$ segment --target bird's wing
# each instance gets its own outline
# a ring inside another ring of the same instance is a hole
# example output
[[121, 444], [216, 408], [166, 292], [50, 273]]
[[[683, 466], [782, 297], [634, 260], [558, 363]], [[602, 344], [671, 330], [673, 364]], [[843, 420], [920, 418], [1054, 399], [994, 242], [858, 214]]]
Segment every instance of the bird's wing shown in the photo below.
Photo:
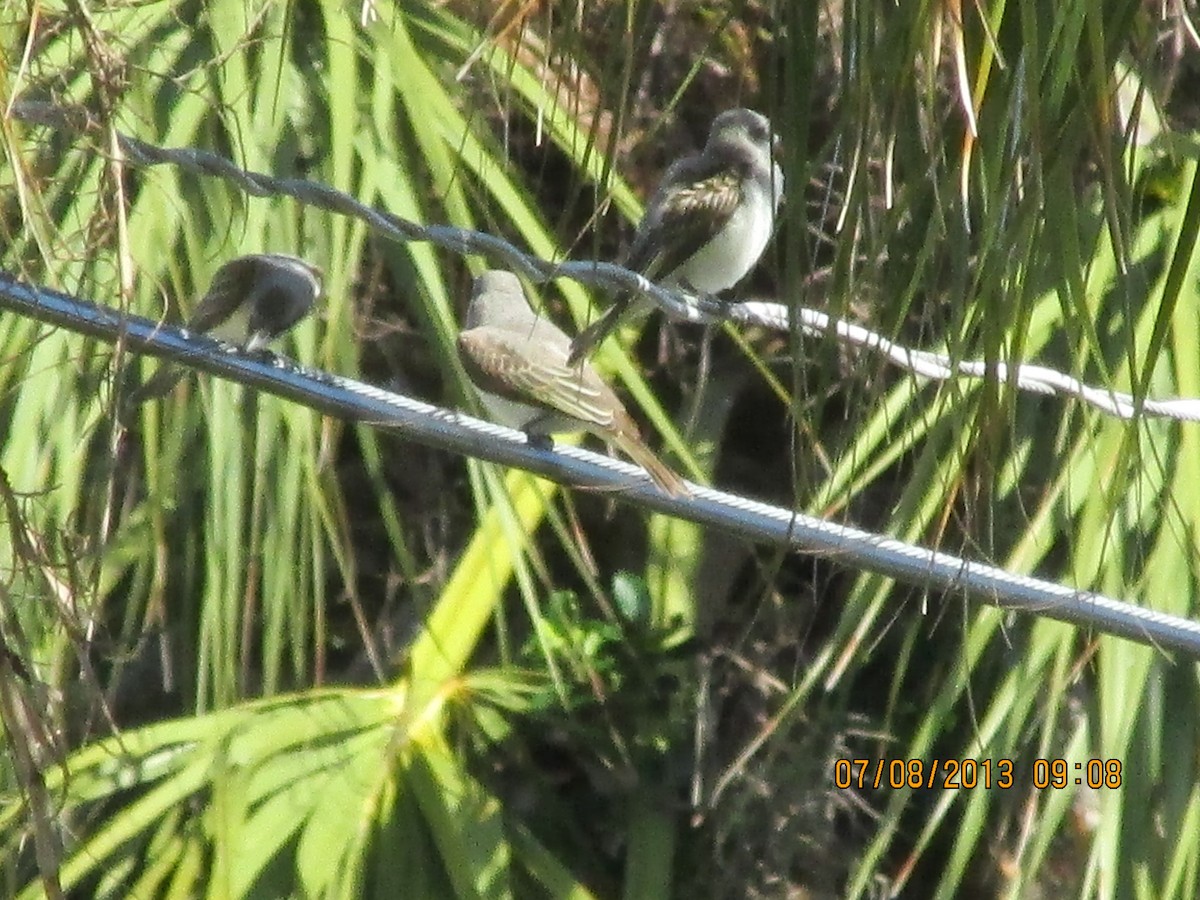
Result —
[[202, 298], [187, 324], [189, 330], [205, 334], [226, 321], [246, 298], [246, 291], [254, 282], [256, 262], [253, 257], [242, 257], [230, 261], [219, 268], [207, 292]]
[[654, 280], [666, 277], [694, 255], [719, 232], [742, 200], [742, 175], [720, 160], [698, 155], [679, 160], [669, 168], [648, 206], [627, 257], [626, 266]]
[[[625, 267], [644, 275], [652, 281], [663, 281], [704, 247], [726, 224], [741, 202], [743, 194], [742, 173], [709, 156], [695, 155], [676, 161], [666, 172], [658, 189], [650, 201], [624, 262]], [[612, 331], [635, 303], [635, 294], [625, 292], [618, 295], [604, 315], [584, 329], [572, 342], [569, 358], [573, 363], [584, 358]]]
[[544, 344], [537, 349], [543, 357], [550, 355], [550, 359], [531, 360], [529, 342], [523, 335], [490, 326], [482, 326], [459, 333], [458, 340], [460, 355], [473, 381], [483, 389], [499, 396], [553, 410], [600, 428], [610, 428], [615, 417], [625, 411], [618, 398], [589, 365], [567, 365], [565, 349], [547, 355]]

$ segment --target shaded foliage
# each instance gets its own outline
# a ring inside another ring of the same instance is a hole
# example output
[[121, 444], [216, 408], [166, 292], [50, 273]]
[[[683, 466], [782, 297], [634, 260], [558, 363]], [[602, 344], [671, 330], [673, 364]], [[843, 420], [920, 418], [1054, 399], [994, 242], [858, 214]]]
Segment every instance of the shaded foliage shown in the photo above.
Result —
[[[924, 896], [1197, 896], [1195, 730], [1185, 715], [1197, 691], [1193, 668], [1148, 649], [846, 570], [836, 559], [797, 558], [414, 444], [195, 377], [123, 432], [114, 419], [127, 379], [151, 368], [118, 348], [0, 316], [0, 637], [4, 874], [8, 893], [155, 894], [453, 896], [864, 896], [902, 889]], [[473, 403], [452, 344], [470, 278], [485, 262], [383, 241], [352, 220], [162, 167], [136, 170], [115, 155], [112, 133], [221, 151], [249, 169], [314, 179], [410, 219], [487, 229], [548, 258], [617, 258], [664, 165], [699, 144], [715, 111], [740, 103], [768, 111], [783, 140], [788, 204], [770, 255], [740, 290], [826, 308], [910, 344], [1008, 363], [1033, 359], [1116, 389], [1198, 396], [1195, 29], [1134, 0], [994, 5], [722, 4], [237, 3], [36, 6], [2, 11], [0, 97], [85, 105], [109, 130], [86, 141], [5, 118], [0, 221], [5, 269], [148, 316], [185, 317], [220, 263], [239, 252], [292, 251], [326, 269], [327, 307], [282, 347], [300, 360], [455, 407]], [[1108, 420], [1065, 403], [1017, 396], [998, 380], [930, 387], [827, 340], [725, 330], [701, 379], [699, 335], [655, 320], [596, 358], [674, 464], [723, 487], [1184, 615], [1195, 615], [1195, 427]], [[836, 760], [1012, 760], [1011, 789], [949, 790], [835, 785]], [[1123, 787], [1038, 789], [1036, 759], [1121, 760]], [[563, 281], [540, 296], [558, 322], [582, 325], [606, 299]]]

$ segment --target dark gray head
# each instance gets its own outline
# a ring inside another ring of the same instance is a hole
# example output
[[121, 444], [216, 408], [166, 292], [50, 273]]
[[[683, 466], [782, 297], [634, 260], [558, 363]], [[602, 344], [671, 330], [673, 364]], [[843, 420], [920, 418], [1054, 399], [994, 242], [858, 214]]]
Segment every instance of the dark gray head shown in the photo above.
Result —
[[286, 254], [266, 253], [245, 257], [256, 262], [259, 270], [259, 277], [264, 281], [273, 281], [299, 297], [307, 297], [309, 307], [321, 297], [323, 292], [323, 273], [322, 269], [300, 258]]
[[749, 157], [761, 169], [768, 170], [772, 163], [772, 155], [778, 144], [778, 137], [772, 130], [770, 120], [761, 114], [747, 108], [735, 108], [722, 113], [715, 118], [710, 128], [705, 151], [727, 152], [731, 150], [740, 156]]
[[254, 285], [250, 293], [251, 306], [248, 319], [249, 347], [254, 349], [283, 334], [310, 312], [323, 292], [323, 273], [321, 269], [297, 257], [281, 254], [260, 254], [246, 258], [253, 261]]
[[759, 146], [770, 147], [775, 138], [768, 118], [757, 112], [744, 108], [735, 108], [722, 113], [715, 118], [710, 128], [708, 142], [735, 139], [746, 139]]
[[761, 183], [770, 185], [774, 199], [774, 205], [777, 209], [783, 193], [783, 175], [773, 156], [779, 145], [778, 135], [773, 132], [770, 121], [761, 114], [747, 108], [736, 108], [721, 113], [713, 121], [704, 151], [706, 155], [716, 154], [725, 164], [734, 166], [744, 175], [750, 175]]
[[504, 270], [487, 270], [474, 279], [472, 293], [466, 316], [466, 328], [474, 328], [482, 325], [497, 326], [517, 324], [535, 318], [520, 281], [514, 273]]
[[322, 273], [319, 268], [297, 257], [281, 254], [251, 254], [232, 259], [218, 269], [208, 290], [188, 323], [188, 328], [255, 349], [283, 333], [309, 313], [322, 292]]

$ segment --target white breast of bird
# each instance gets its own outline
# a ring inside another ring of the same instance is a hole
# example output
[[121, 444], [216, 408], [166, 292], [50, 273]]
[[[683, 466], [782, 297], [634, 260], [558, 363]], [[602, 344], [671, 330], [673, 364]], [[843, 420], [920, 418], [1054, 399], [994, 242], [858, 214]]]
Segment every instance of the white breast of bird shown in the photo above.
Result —
[[495, 394], [480, 390], [479, 394], [490, 419], [495, 422], [514, 429], [520, 430], [532, 419], [538, 415], [539, 410], [532, 406], [513, 401]]
[[765, 191], [750, 183], [744, 202], [738, 207], [725, 225], [709, 243], [677, 269], [673, 280], [687, 283], [698, 292], [715, 293], [729, 289], [744, 278], [760, 258], [773, 232], [775, 214], [774, 203]]
[[231, 344], [242, 346], [246, 344], [250, 337], [249, 331], [250, 303], [241, 303], [228, 318], [212, 328], [207, 334], [212, 337]]
[[523, 430], [536, 419], [538, 421], [537, 434], [556, 434], [577, 433], [589, 430], [587, 424], [566, 416], [555, 413], [549, 410], [511, 400], [480, 389], [479, 395], [490, 420], [516, 430]]

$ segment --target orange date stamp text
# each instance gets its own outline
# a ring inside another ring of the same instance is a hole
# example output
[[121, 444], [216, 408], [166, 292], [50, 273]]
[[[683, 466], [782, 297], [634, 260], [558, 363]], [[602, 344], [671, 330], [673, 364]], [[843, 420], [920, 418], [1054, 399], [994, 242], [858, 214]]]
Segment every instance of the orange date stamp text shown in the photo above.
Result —
[[1089, 759], [1077, 761], [1037, 758], [1029, 765], [1020, 768], [1012, 759], [942, 759], [934, 757], [929, 759], [837, 758], [834, 762], [833, 781], [838, 789], [874, 789], [933, 788], [969, 790], [1031, 786], [1037, 789], [1062, 789], [1072, 786], [1087, 786], [1094, 789], [1118, 789], [1122, 783], [1122, 762], [1116, 759]]

